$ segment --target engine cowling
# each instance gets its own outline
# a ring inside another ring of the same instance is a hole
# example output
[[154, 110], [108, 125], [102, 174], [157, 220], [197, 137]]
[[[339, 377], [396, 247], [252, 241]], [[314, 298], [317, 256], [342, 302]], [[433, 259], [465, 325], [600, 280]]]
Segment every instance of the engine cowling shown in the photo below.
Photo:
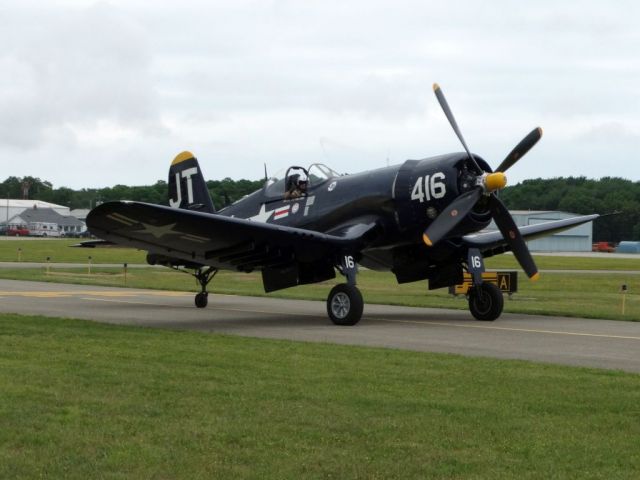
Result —
[[[476, 176], [468, 164], [469, 160], [465, 153], [455, 153], [419, 160], [407, 160], [401, 167], [396, 178], [393, 191], [396, 204], [396, 221], [401, 232], [416, 232], [416, 240], [420, 239], [422, 231], [434, 220], [443, 209], [460, 195], [474, 188]], [[491, 222], [490, 213], [486, 204], [479, 202], [476, 208], [475, 207], [451, 234], [459, 235], [484, 228]], [[490, 167], [482, 158], [475, 156], [476, 162], [487, 171], [491, 171]]]

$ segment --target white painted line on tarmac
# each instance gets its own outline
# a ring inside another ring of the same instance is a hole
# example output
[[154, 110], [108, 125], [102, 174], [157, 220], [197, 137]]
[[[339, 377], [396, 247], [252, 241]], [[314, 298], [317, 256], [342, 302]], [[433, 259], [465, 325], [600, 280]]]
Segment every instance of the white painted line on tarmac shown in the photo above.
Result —
[[483, 329], [490, 330], [508, 331], [528, 333], [576, 336], [601, 338], [631, 340], [635, 340], [640, 341], [640, 337], [632, 336], [613, 335], [603, 334], [595, 334], [575, 332], [569, 332], [535, 329], [530, 329], [510, 327], [489, 326], [483, 325], [472, 325], [424, 321], [398, 320], [374, 319], [370, 319], [373, 321], [379, 321], [389, 323], [399, 323], [424, 325], [443, 326], [461, 328]]

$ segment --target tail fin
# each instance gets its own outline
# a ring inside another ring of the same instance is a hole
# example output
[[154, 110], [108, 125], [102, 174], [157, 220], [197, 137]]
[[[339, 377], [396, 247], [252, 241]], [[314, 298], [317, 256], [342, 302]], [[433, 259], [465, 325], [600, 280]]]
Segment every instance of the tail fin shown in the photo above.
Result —
[[168, 180], [169, 192], [169, 205], [174, 208], [178, 208], [194, 210], [211, 213], [216, 212], [197, 160], [191, 152], [185, 151], [175, 157], [170, 167]]

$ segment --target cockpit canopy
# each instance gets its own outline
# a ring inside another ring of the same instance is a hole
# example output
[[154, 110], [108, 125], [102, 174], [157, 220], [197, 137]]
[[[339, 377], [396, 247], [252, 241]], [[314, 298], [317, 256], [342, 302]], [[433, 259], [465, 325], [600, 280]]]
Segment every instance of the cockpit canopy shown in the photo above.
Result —
[[315, 163], [306, 168], [295, 166], [291, 166], [285, 170], [281, 170], [267, 180], [265, 187], [265, 194], [269, 197], [282, 197], [293, 186], [296, 181], [306, 177], [308, 183], [307, 190], [310, 191], [321, 185], [330, 179], [341, 176], [338, 172], [321, 163]]

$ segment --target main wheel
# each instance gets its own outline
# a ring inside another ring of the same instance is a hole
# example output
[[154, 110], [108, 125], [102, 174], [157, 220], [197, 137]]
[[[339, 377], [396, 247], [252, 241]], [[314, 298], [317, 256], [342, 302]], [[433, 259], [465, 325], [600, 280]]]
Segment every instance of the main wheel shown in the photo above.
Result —
[[364, 302], [361, 293], [357, 287], [347, 284], [338, 284], [330, 292], [327, 299], [327, 312], [332, 322], [337, 325], [346, 326], [351, 326], [357, 324], [362, 315]]
[[471, 313], [477, 320], [488, 321], [492, 321], [498, 318], [502, 312], [504, 303], [503, 296], [501, 290], [493, 283], [484, 282], [472, 288], [469, 293], [469, 309]]
[[197, 308], [204, 308], [207, 306], [208, 302], [208, 293], [206, 292], [201, 292], [195, 295], [195, 304]]

